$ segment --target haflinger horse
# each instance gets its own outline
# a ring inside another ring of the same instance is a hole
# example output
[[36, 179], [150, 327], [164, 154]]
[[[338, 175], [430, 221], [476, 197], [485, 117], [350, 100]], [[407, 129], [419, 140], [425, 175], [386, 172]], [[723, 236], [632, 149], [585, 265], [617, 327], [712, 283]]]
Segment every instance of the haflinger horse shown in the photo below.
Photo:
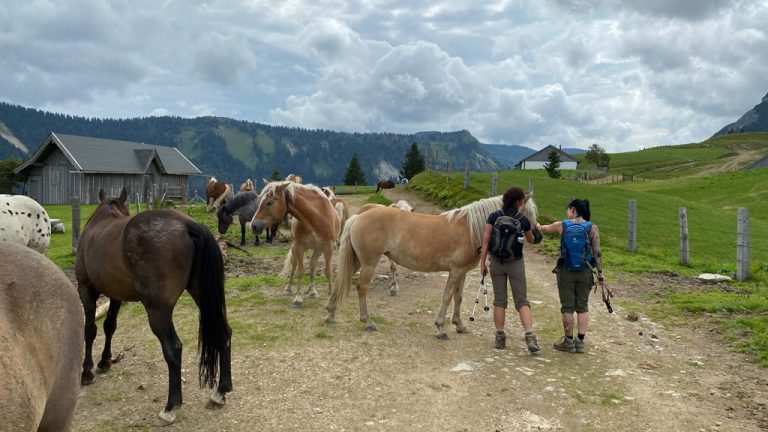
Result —
[[[435, 321], [438, 339], [447, 339], [448, 335], [444, 328], [446, 311], [452, 296], [454, 300], [452, 323], [456, 325], [457, 332], [464, 333], [468, 331], [460, 316], [464, 283], [467, 272], [478, 265], [484, 227], [489, 214], [502, 208], [502, 197], [498, 196], [477, 201], [466, 206], [436, 215], [419, 214], [386, 207], [374, 207], [349, 219], [342, 236], [336, 282], [327, 306], [328, 314], [325, 322], [334, 323], [336, 309], [351, 286], [353, 273], [360, 267], [360, 274], [357, 285], [361, 320], [369, 331], [375, 331], [379, 328], [369, 317], [366, 298], [368, 287], [381, 256], [385, 255], [399, 264], [412, 270], [425, 272], [448, 271], [449, 275], [443, 293], [441, 305]], [[531, 193], [527, 193], [523, 212], [535, 227], [536, 207]]]
[[187, 215], [171, 209], [149, 210], [130, 217], [125, 202], [128, 195], [124, 189], [119, 198], [110, 198], [102, 190], [99, 194], [100, 203], [86, 223], [78, 244], [75, 269], [80, 297], [85, 313], [85, 355], [80, 383], [86, 385], [94, 382], [92, 354], [92, 347], [97, 331], [95, 320], [96, 301], [101, 293], [111, 300], [104, 324], [105, 345], [97, 371], [106, 372], [111, 366], [111, 341], [120, 307], [123, 301], [141, 301], [147, 313], [151, 329], [160, 342], [169, 373], [168, 400], [159, 417], [170, 424], [176, 418], [172, 410], [182, 405], [181, 372], [182, 345], [177, 335], [172, 320], [174, 308], [178, 299], [186, 288], [200, 310], [198, 351], [199, 349], [199, 385], [211, 388], [216, 384], [218, 367], [218, 386], [210, 401], [212, 406], [225, 404], [225, 393], [232, 391], [231, 374], [231, 330], [227, 321], [224, 288], [224, 271], [220, 249], [210, 230]]
[[252, 180], [248, 178], [245, 182], [240, 185], [239, 191], [243, 192], [246, 191], [252, 191], [256, 192], [256, 190]]
[[[259, 205], [261, 197], [257, 192], [238, 192], [231, 200], [219, 207], [216, 213], [218, 224], [218, 232], [224, 236], [233, 222], [233, 214], [238, 214], [241, 229], [241, 246], [245, 244], [245, 239], [246, 225], [249, 224]], [[266, 229], [266, 243], [272, 244], [278, 230], [278, 224], [274, 224]], [[258, 234], [256, 234], [254, 244], [259, 245], [260, 243]]]
[[320, 189], [312, 185], [304, 185], [288, 181], [269, 183], [262, 191], [262, 200], [251, 222], [254, 231], [259, 234], [265, 227], [282, 221], [288, 213], [294, 217], [291, 226], [293, 242], [285, 261], [284, 274], [290, 266], [290, 277], [284, 294], [292, 295], [292, 286], [295, 272], [297, 276], [297, 287], [293, 307], [301, 307], [303, 303], [301, 284], [304, 272], [304, 253], [309, 249], [313, 250], [310, 262], [310, 280], [307, 292], [310, 298], [320, 297], [314, 285], [315, 268], [320, 255], [323, 255], [325, 264], [325, 275], [328, 281], [328, 290], [331, 291], [332, 281], [332, 270], [331, 272], [333, 246], [340, 230], [340, 223], [336, 213], [330, 202]]
[[48, 215], [44, 208], [33, 199], [22, 195], [4, 195], [0, 196], [0, 241], [6, 241], [21, 244], [39, 252], [45, 254], [50, 243], [51, 235], [51, 227]]
[[348, 205], [343, 199], [337, 198], [335, 194], [330, 187], [326, 187], [320, 188], [326, 196], [331, 202], [336, 212], [340, 222], [340, 229], [339, 236], [336, 241], [337, 246], [339, 245], [340, 239], [344, 225], [349, 218], [350, 213]]
[[286, 176], [285, 181], [288, 181], [296, 183], [301, 184], [303, 180], [301, 176], [294, 174], [288, 174], [290, 175]]
[[74, 286], [60, 269], [43, 255], [24, 246], [9, 242], [0, 242], [0, 304], [0, 374], [4, 383], [0, 386], [0, 429], [12, 431], [51, 431], [68, 430], [73, 418], [79, 391], [80, 364], [83, 352], [83, 311]]
[[206, 195], [206, 210], [209, 212], [217, 208], [224, 202], [231, 191], [230, 186], [224, 181], [219, 181], [214, 177], [212, 177], [207, 184], [205, 191]]
[[393, 181], [389, 180], [381, 180], [377, 182], [377, 188], [376, 192], [378, 192], [382, 189], [390, 189], [395, 187], [395, 183]]

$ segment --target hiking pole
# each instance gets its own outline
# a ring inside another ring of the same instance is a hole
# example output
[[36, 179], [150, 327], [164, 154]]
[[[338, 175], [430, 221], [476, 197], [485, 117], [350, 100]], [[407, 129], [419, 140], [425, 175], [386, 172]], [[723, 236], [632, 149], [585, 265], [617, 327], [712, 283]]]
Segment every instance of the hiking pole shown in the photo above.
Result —
[[475, 320], [474, 314], [476, 308], [479, 303], [479, 296], [482, 289], [484, 296], [485, 305], [483, 309], [488, 315], [489, 309], [487, 299], [487, 288], [484, 282], [484, 276], [482, 276], [480, 284], [474, 303], [473, 307], [472, 312], [469, 318], [469, 321], [474, 322]]

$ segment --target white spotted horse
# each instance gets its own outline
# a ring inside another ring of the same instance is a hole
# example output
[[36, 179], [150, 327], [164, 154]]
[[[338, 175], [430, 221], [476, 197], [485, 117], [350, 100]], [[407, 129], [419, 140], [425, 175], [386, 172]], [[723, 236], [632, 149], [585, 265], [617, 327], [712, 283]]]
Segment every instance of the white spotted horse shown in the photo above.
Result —
[[51, 234], [51, 228], [48, 214], [43, 207], [31, 198], [21, 195], [0, 195], [0, 241], [7, 241], [23, 245], [44, 254], [49, 246]]

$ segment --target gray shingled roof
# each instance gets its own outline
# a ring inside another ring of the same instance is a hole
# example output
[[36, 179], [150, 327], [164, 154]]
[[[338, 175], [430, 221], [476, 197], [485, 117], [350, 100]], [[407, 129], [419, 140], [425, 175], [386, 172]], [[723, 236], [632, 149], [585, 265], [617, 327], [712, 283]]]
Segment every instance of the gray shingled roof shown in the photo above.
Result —
[[78, 170], [85, 172], [141, 173], [146, 172], [152, 160], [156, 157], [163, 172], [167, 174], [178, 175], [190, 175], [201, 174], [201, 171], [175, 148], [125, 141], [104, 139], [51, 133], [44, 143], [28, 161], [18, 168], [21, 169], [31, 163], [42, 153], [43, 147], [53, 144], [57, 145]]
[[578, 162], [576, 159], [554, 146], [549, 144], [548, 146], [525, 158], [519, 161], [517, 165], [519, 165], [524, 161], [549, 161], [548, 157], [552, 150], [559, 152], [561, 161]]

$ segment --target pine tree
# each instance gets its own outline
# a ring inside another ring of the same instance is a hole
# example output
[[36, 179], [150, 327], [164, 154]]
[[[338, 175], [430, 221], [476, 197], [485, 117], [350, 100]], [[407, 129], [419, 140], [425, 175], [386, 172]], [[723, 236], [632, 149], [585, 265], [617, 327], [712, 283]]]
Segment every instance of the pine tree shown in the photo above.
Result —
[[560, 178], [561, 174], [559, 169], [561, 162], [561, 160], [558, 152], [553, 150], [549, 153], [548, 158], [549, 162], [544, 165], [544, 167], [548, 173], [549, 177], [554, 178]]
[[405, 159], [399, 173], [402, 178], [411, 179], [417, 174], [424, 171], [426, 168], [425, 160], [416, 143], [414, 141], [405, 157]]
[[365, 176], [363, 171], [358, 160], [357, 154], [353, 154], [344, 176], [344, 181], [343, 179], [345, 185], [365, 185], [366, 183]]
[[0, 160], [0, 193], [8, 194], [12, 193], [13, 187], [17, 181], [22, 180], [17, 176], [12, 173], [22, 162], [22, 160], [16, 157], [11, 156]]
[[273, 170], [271, 177], [271, 180], [274, 181], [278, 181], [282, 180], [282, 176], [280, 174], [279, 170], [275, 167]]

